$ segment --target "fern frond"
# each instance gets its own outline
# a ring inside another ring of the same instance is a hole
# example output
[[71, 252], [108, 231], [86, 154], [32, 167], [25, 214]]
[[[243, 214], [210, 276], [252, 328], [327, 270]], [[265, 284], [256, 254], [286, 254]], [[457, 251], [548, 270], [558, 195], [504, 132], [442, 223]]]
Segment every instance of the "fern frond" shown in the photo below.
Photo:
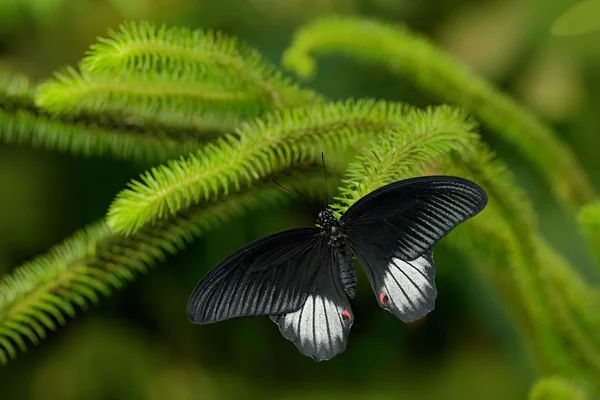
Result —
[[[43, 255], [19, 267], [0, 281], [0, 364], [14, 358], [19, 350], [25, 351], [29, 342], [36, 344], [46, 337], [47, 331], [55, 330], [82, 309], [99, 300], [99, 295], [108, 295], [114, 290], [120, 288], [150, 267], [181, 250], [197, 236], [233, 217], [242, 215], [249, 209], [264, 208], [291, 200], [289, 194], [270, 183], [232, 195], [224, 195], [212, 202], [188, 209], [167, 221], [161, 221], [152, 227], [146, 227], [129, 238], [113, 233], [104, 221], [93, 224], [72, 236]], [[312, 197], [322, 191], [322, 170], [316, 169], [302, 175], [293, 172], [283, 179], [295, 189]]]
[[199, 127], [195, 129], [177, 129], [158, 124], [145, 125], [142, 121], [121, 118], [107, 113], [101, 114], [54, 115], [35, 106], [33, 96], [33, 88], [28, 79], [24, 77], [0, 74], [0, 142], [22, 144], [88, 156], [98, 156], [109, 155], [116, 158], [130, 160], [161, 161], [194, 151], [216, 136], [216, 132], [204, 131]]
[[36, 93], [36, 105], [56, 114], [86, 112], [96, 113], [111, 112], [180, 127], [187, 127], [208, 117], [210, 121], [236, 122], [241, 118], [253, 117], [275, 108], [282, 108], [316, 103], [322, 98], [312, 91], [299, 88], [272, 66], [263, 60], [258, 52], [218, 32], [192, 31], [186, 28], [168, 28], [164, 25], [159, 27], [146, 22], [140, 24], [129, 22], [122, 25], [119, 32], [111, 32], [108, 39], [101, 39], [99, 44], [94, 45], [82, 63], [81, 72], [69, 67], [56, 73], [53, 78], [41, 84]]
[[211, 136], [195, 138], [191, 136], [186, 138], [174, 137], [168, 131], [156, 126], [148, 129], [134, 125], [127, 125], [120, 121], [112, 122], [104, 116], [81, 116], [77, 118], [53, 117], [34, 108], [22, 108], [7, 110], [0, 103], [0, 142], [20, 144], [26, 144], [34, 147], [87, 156], [110, 156], [118, 159], [129, 160], [161, 161], [194, 151], [203, 145]]
[[[491, 289], [500, 297], [514, 320], [525, 349], [538, 368], [543, 371], [561, 371], [573, 374], [569, 357], [562, 352], [560, 343], [545, 306], [541, 301], [540, 291], [534, 275], [530, 271], [529, 262], [523, 254], [519, 241], [495, 199], [491, 199], [483, 213], [456, 228], [443, 242], [455, 248], [468, 258], [473, 269], [487, 280]], [[471, 179], [478, 179], [461, 168], [444, 168], [443, 170]]]
[[357, 161], [350, 164], [348, 172], [343, 182], [345, 186], [340, 189], [341, 196], [335, 199], [340, 202], [331, 206], [338, 217], [350, 207], [355, 202], [367, 194], [385, 185], [398, 180], [421, 174], [426, 166], [447, 156], [453, 152], [461, 154], [467, 151], [473, 151], [478, 137], [475, 132], [476, 124], [470, 120], [458, 109], [446, 106], [422, 110], [413, 110], [407, 113], [401, 122], [383, 137], [365, 154], [357, 157]]
[[54, 77], [41, 84], [37, 89], [35, 98], [37, 106], [54, 114], [93, 113], [97, 114], [108, 112], [141, 119], [150, 123], [157, 123], [180, 128], [194, 128], [198, 123], [210, 126], [216, 125], [223, 130], [233, 129], [244, 115], [256, 115], [263, 111], [264, 107], [253, 94], [243, 89], [226, 88], [211, 81], [198, 81], [190, 82], [174, 80], [165, 73], [143, 73], [116, 76], [91, 74], [85, 71], [79, 72], [72, 68], [67, 68], [63, 71], [57, 72]]
[[528, 400], [590, 400], [591, 398], [587, 395], [586, 391], [575, 382], [560, 376], [552, 376], [543, 378], [537, 381], [532, 388], [529, 394]]
[[236, 39], [217, 31], [190, 30], [184, 27], [168, 27], [164, 25], [159, 26], [146, 22], [125, 22], [120, 26], [119, 31], [109, 31], [108, 38], [100, 38], [98, 44], [92, 46], [82, 64], [82, 69], [98, 74], [107, 74], [111, 76], [125, 76], [135, 73], [148, 73], [161, 72], [163, 80], [192, 84], [196, 82], [213, 83], [214, 89], [220, 87], [241, 90], [266, 108], [283, 108], [304, 105], [315, 102], [319, 96], [311, 91], [301, 89], [272, 65], [264, 60], [259, 52]]
[[[600, 336], [596, 335], [600, 328], [600, 314], [589, 311], [600, 309], [600, 293], [580, 276], [577, 270], [539, 235], [535, 235], [533, 239], [536, 250], [534, 254], [535, 267], [539, 270], [539, 279], [542, 283], [542, 286], [554, 319], [554, 323], [563, 341], [563, 345], [569, 351], [588, 374], [600, 376]], [[600, 391], [600, 382], [592, 380], [593, 385]]]
[[302, 28], [297, 33], [292, 44], [283, 57], [284, 66], [301, 76], [308, 77], [314, 73], [316, 64], [311, 54], [341, 53], [366, 61], [380, 63], [392, 71], [408, 76], [412, 81], [446, 101], [460, 106], [476, 116], [497, 134], [517, 147], [537, 168], [546, 179], [559, 198], [569, 205], [580, 205], [593, 198], [593, 191], [579, 163], [568, 148], [549, 127], [508, 96], [495, 90], [487, 81], [471, 73], [464, 67], [457, 64], [426, 39], [408, 30], [371, 20], [349, 17], [326, 17]]
[[274, 113], [243, 125], [236, 134], [223, 137], [193, 155], [161, 165], [143, 174], [140, 181], [132, 181], [128, 188], [119, 193], [109, 209], [107, 220], [112, 229], [128, 235], [144, 225], [169, 216], [191, 205], [200, 203], [220, 194], [239, 189], [266, 175], [279, 171], [305, 160], [319, 161], [322, 150], [350, 157], [353, 146], [358, 146], [361, 141], [386, 132], [400, 124], [407, 110], [404, 105], [370, 101], [346, 101], [292, 109]]
[[[512, 287], [509, 291], [502, 293], [505, 300], [519, 308], [518, 314], [522, 315], [520, 326], [527, 329], [526, 337], [531, 348], [535, 349], [539, 363], [547, 373], [560, 373], [570, 377], [583, 377], [600, 392], [600, 387], [594, 377], [600, 374], [600, 340], [593, 332], [600, 330], [600, 319], [588, 311], [600, 307], [600, 299], [595, 291], [583, 281], [575, 270], [541, 238], [537, 230], [533, 211], [522, 190], [514, 184], [514, 180], [498, 160], [492, 163], [488, 152], [483, 147], [479, 154], [455, 160], [444, 168], [479, 182], [488, 193], [489, 203], [485, 213], [475, 221], [467, 223], [465, 227], [473, 229], [472, 236], [485, 237], [484, 242], [495, 240], [501, 230], [507, 259], [501, 267], [508, 268], [504, 276], [511, 281], [501, 287]], [[468, 246], [467, 255], [479, 254], [478, 260], [495, 260], [494, 255], [487, 254], [488, 244], [482, 242], [475, 246]], [[499, 224], [490, 223], [489, 215], [493, 215], [505, 222]], [[491, 232], [488, 225], [496, 226]], [[487, 266], [489, 261], [478, 265]]]
[[581, 208], [578, 215], [578, 222], [581, 230], [588, 242], [590, 248], [593, 252], [596, 258], [598, 267], [600, 268], [600, 200], [596, 200]]
[[467, 176], [471, 177], [485, 189], [489, 197], [497, 198], [502, 215], [507, 221], [511, 221], [519, 227], [522, 231], [537, 229], [537, 214], [534, 207], [525, 190], [517, 184], [516, 177], [503, 161], [497, 158], [486, 144], [479, 142], [476, 151], [465, 154], [461, 157], [454, 156], [441, 166], [444, 170], [451, 170], [456, 169]]

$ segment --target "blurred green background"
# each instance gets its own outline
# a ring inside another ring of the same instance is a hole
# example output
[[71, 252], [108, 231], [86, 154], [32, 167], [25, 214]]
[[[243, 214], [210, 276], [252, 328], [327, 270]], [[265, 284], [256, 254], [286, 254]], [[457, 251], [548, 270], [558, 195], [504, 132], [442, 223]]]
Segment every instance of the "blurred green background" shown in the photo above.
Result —
[[[519, 342], [510, 316], [484, 278], [475, 274], [466, 261], [441, 243], [436, 249], [438, 297], [436, 310], [420, 321], [406, 326], [377, 306], [365, 276], [359, 271], [359, 293], [353, 307], [356, 317], [346, 352], [329, 361], [317, 363], [299, 354], [293, 344], [281, 337], [276, 326], [267, 318], [246, 318], [205, 326], [190, 325], [185, 315], [186, 302], [197, 281], [221, 259], [250, 241], [285, 228], [314, 224], [313, 208], [297, 203], [265, 213], [255, 212], [212, 231], [185, 251], [72, 321], [0, 371], [0, 399], [412, 399], [523, 399], [537, 376]], [[600, 112], [600, 30], [577, 36], [559, 37], [551, 35], [551, 24], [575, 2], [566, 0], [496, 1], [454, 0], [33, 0], [0, 0], [0, 67], [24, 72], [35, 78], [45, 78], [62, 65], [75, 65], [90, 45], [126, 19], [144, 19], [159, 23], [218, 29], [245, 40], [276, 64], [296, 28], [316, 17], [333, 13], [372, 16], [385, 21], [402, 22], [433, 39], [454, 57], [523, 102], [554, 127], [579, 157], [596, 188], [600, 190]], [[88, 159], [0, 143], [0, 274], [43, 252], [75, 230], [103, 216], [113, 196], [146, 166], [108, 159]], [[437, 101], [380, 68], [329, 56], [321, 62], [317, 79], [305, 84], [333, 98], [371, 97], [405, 101], [422, 107]], [[544, 236], [587, 275], [592, 276], [590, 261], [572, 218], [563, 212], [533, 169], [508, 147], [481, 131], [483, 136], [511, 167], [536, 203]]]

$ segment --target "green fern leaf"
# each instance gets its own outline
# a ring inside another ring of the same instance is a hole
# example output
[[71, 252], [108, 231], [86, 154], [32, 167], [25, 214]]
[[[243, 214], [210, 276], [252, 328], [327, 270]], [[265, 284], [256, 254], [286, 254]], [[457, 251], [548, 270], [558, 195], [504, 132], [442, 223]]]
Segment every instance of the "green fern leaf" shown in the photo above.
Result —
[[54, 114], [99, 113], [107, 112], [120, 114], [124, 117], [138, 118], [148, 122], [164, 124], [178, 128], [194, 128], [198, 123], [209, 126], [214, 125], [229, 128], [236, 126], [242, 114], [255, 115], [263, 111], [264, 107], [253, 94], [243, 89], [230, 89], [210, 81], [200, 81], [190, 82], [171, 79], [167, 74], [144, 73], [114, 76], [108, 75], [94, 75], [85, 71], [78, 73], [74, 68], [67, 68], [63, 71], [55, 73], [54, 78], [43, 83], [37, 88], [35, 100], [37, 106]]
[[319, 97], [314, 92], [303, 90], [286, 78], [273, 66], [265, 61], [257, 51], [236, 39], [217, 31], [190, 30], [184, 27], [168, 27], [164, 25], [159, 26], [146, 22], [125, 22], [117, 32], [110, 31], [108, 37], [99, 39], [99, 44], [93, 45], [82, 65], [83, 69], [96, 74], [107, 74], [111, 76], [124, 76], [134, 73], [150, 73], [161, 72], [163, 80], [192, 83], [200, 81], [213, 82], [215, 87], [243, 90], [254, 98], [266, 108], [284, 108], [314, 103]]
[[311, 54], [341, 53], [366, 61], [379, 63], [393, 71], [407, 76], [418, 85], [449, 103], [463, 107], [477, 117], [497, 134], [517, 147], [538, 169], [547, 180], [558, 197], [569, 205], [580, 205], [594, 198], [593, 191], [581, 167], [565, 143], [561, 142], [551, 128], [542, 122], [508, 96], [497, 91], [485, 80], [472, 74], [464, 67], [458, 65], [427, 40], [408, 30], [371, 20], [349, 17], [326, 17], [301, 28], [290, 47], [284, 54], [283, 65], [306, 78], [314, 73], [316, 64]]
[[435, 161], [439, 161], [455, 151], [461, 154], [467, 151], [473, 151], [478, 137], [475, 131], [476, 125], [471, 121], [458, 109], [445, 106], [423, 110], [413, 110], [407, 113], [401, 122], [383, 137], [364, 155], [358, 157], [356, 161], [350, 164], [348, 172], [343, 182], [345, 186], [340, 189], [341, 196], [335, 199], [341, 203], [334, 204], [332, 208], [338, 217], [350, 207], [355, 202], [369, 193], [387, 184], [423, 173], [424, 168]]
[[[600, 307], [600, 298], [588, 284], [582, 280], [576, 270], [542, 239], [538, 232], [533, 209], [523, 190], [516, 185], [514, 178], [498, 160], [493, 161], [490, 153], [483, 147], [479, 151], [461, 158], [455, 158], [441, 167], [446, 171], [472, 179], [483, 186], [490, 199], [485, 212], [475, 221], [466, 223], [463, 232], [472, 229], [471, 235], [480, 241], [477, 245], [470, 246], [468, 241], [463, 241], [467, 254], [475, 256], [479, 266], [487, 267], [492, 260], [497, 260], [500, 268], [510, 268], [503, 275], [504, 284], [498, 286], [504, 289], [503, 296], [519, 316], [520, 326], [526, 328], [523, 333], [540, 364], [548, 370], [572, 377], [579, 376], [600, 389], [594, 377], [600, 373], [600, 339], [593, 332], [600, 330], [600, 318], [588, 311]], [[487, 250], [500, 239], [506, 258], [497, 258]]]
[[353, 146], [359, 146], [361, 141], [386, 132], [400, 123], [408, 108], [402, 105], [368, 101], [347, 101], [277, 112], [243, 125], [235, 135], [228, 135], [211, 144], [196, 154], [154, 168], [141, 176], [141, 181], [133, 181], [119, 194], [110, 207], [107, 220], [112, 229], [129, 235], [147, 223], [166, 218], [191, 205], [205, 201], [222, 193], [227, 194], [232, 188], [236, 190], [272, 173], [282, 170], [304, 160], [319, 161], [322, 151], [351, 156]]
[[22, 144], [88, 156], [99, 156], [110, 155], [116, 158], [130, 160], [161, 161], [194, 151], [216, 136], [225, 127], [211, 126], [198, 126], [188, 129], [162, 125], [157, 123], [147, 124], [143, 121], [107, 113], [99, 114], [63, 114], [55, 115], [34, 105], [34, 87], [26, 77], [12, 74], [0, 74], [0, 142]]
[[[189, 209], [166, 221], [161, 221], [153, 227], [146, 227], [133, 236], [126, 237], [113, 233], [103, 220], [78, 232], [43, 255], [19, 267], [0, 281], [0, 363], [4, 363], [17, 356], [17, 350], [26, 351], [27, 340], [34, 344], [45, 338], [47, 330], [55, 330], [66, 323], [68, 318], [73, 318], [79, 308], [85, 309], [89, 303], [99, 302], [98, 294], [108, 296], [114, 290], [120, 288], [150, 267], [181, 250], [197, 236], [233, 217], [242, 215], [249, 209], [263, 208], [289, 201], [290, 195], [270, 183], [229, 196], [222, 196], [213, 202]], [[322, 189], [322, 171], [318, 168], [300, 175], [293, 171], [282, 179], [309, 197], [316, 197]], [[335, 178], [336, 169], [330, 170]], [[335, 179], [329, 182], [335, 184]]]
[[226, 124], [231, 121], [236, 122], [241, 118], [257, 116], [274, 108], [282, 108], [315, 103], [322, 99], [316, 93], [299, 88], [272, 66], [263, 60], [258, 52], [218, 32], [191, 31], [186, 28], [157, 27], [151, 24], [130, 22], [122, 25], [119, 32], [111, 32], [108, 39], [100, 39], [100, 43], [94, 45], [82, 63], [81, 72], [69, 67], [56, 73], [53, 78], [43, 83], [37, 90], [36, 105], [51, 112], [69, 114], [83, 112], [95, 113], [114, 112], [178, 127], [190, 127], [205, 119], [210, 123], [221, 120]]

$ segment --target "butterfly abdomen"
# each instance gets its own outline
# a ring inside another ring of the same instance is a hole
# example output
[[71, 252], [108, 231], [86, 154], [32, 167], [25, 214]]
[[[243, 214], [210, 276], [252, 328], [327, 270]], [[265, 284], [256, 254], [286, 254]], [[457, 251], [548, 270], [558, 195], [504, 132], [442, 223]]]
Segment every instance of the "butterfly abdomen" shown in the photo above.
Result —
[[354, 267], [352, 258], [346, 250], [342, 248], [338, 248], [336, 251], [337, 255], [336, 259], [339, 260], [339, 265], [341, 280], [345, 291], [349, 298], [354, 299], [356, 292], [356, 275]]

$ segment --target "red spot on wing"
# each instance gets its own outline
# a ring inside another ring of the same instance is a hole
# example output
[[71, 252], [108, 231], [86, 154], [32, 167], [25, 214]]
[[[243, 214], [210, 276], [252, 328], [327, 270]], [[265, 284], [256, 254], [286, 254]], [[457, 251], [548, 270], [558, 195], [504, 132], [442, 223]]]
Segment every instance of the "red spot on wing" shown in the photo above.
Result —
[[388, 296], [383, 292], [381, 292], [379, 296], [380, 303], [385, 306], [389, 306], [390, 305], [390, 301]]
[[344, 322], [345, 323], [347, 324], [348, 323], [351, 321], [351, 316], [348, 310], [343, 310], [341, 314]]

